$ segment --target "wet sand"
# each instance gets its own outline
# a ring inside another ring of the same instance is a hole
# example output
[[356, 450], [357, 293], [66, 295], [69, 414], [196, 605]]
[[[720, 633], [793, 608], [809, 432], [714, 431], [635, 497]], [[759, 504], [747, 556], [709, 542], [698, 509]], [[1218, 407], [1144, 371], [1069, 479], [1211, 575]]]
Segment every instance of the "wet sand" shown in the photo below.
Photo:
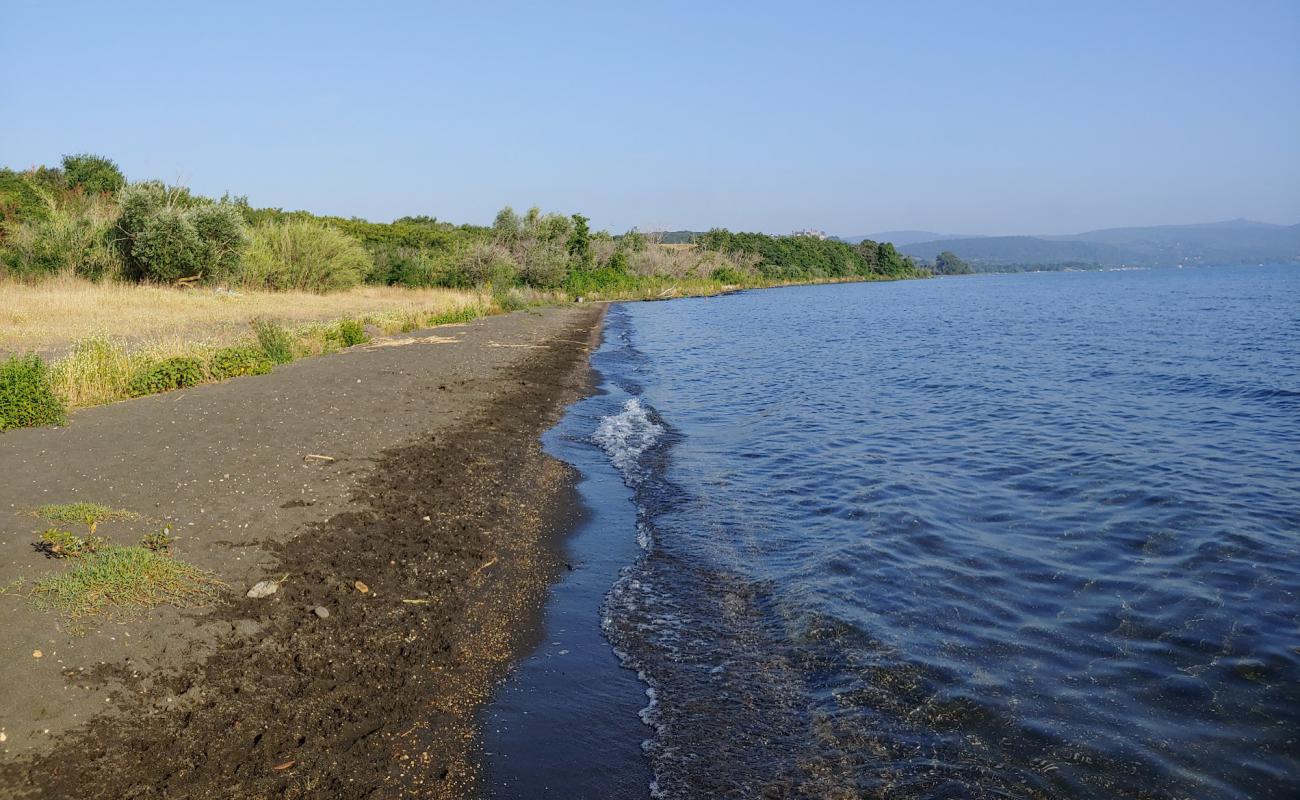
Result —
[[[90, 624], [80, 636], [51, 613], [32, 608], [19, 588], [0, 595], [5, 634], [0, 646], [0, 797], [87, 798], [150, 797], [462, 797], [479, 792], [475, 717], [515, 657], [536, 641], [539, 609], [561, 563], [554, 553], [576, 507], [572, 471], [540, 450], [539, 437], [589, 385], [588, 354], [598, 339], [603, 305], [519, 313], [410, 335], [401, 346], [364, 347], [279, 368], [274, 373], [77, 412], [68, 428], [10, 431], [0, 438], [0, 587], [65, 567], [32, 547], [41, 522], [18, 512], [45, 503], [84, 500], [135, 510], [141, 521], [101, 524], [99, 532], [125, 544], [170, 523], [178, 557], [214, 572], [229, 585], [218, 604], [200, 609], [164, 609]], [[288, 575], [279, 592], [264, 600], [243, 597], [251, 584]]]

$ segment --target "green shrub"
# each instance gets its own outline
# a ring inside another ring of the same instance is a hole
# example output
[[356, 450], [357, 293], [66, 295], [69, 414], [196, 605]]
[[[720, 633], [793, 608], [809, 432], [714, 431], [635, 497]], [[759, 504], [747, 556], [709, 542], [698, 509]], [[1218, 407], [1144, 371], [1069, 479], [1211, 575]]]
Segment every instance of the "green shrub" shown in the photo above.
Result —
[[185, 188], [164, 186], [161, 182], [151, 181], [128, 185], [118, 194], [120, 210], [115, 240], [124, 260], [125, 274], [132, 279], [168, 282], [199, 275], [208, 280], [224, 280], [237, 275], [245, 236], [243, 219], [237, 207], [224, 201], [220, 203], [192, 196]]
[[64, 195], [58, 202], [50, 195], [43, 214], [9, 226], [0, 255], [0, 263], [10, 274], [20, 277], [34, 277], [58, 274], [73, 274], [92, 279], [118, 276], [121, 271], [121, 259], [111, 242], [118, 209], [111, 199], [98, 196]]
[[199, 358], [188, 356], [177, 356], [150, 363], [139, 370], [131, 379], [128, 385], [128, 392], [134, 397], [171, 391], [196, 385], [202, 382], [204, 376], [203, 363]]
[[480, 306], [467, 305], [455, 309], [434, 314], [428, 317], [426, 324], [430, 326], [468, 322], [483, 316], [488, 312]]
[[63, 403], [52, 389], [50, 372], [48, 367], [37, 355], [10, 358], [0, 364], [0, 431], [12, 428], [62, 424], [66, 417]]
[[253, 229], [242, 269], [242, 283], [249, 288], [322, 292], [348, 288], [360, 284], [373, 267], [372, 259], [360, 243], [336, 229], [318, 222], [292, 219], [282, 222], [263, 223]]
[[58, 558], [78, 558], [94, 552], [105, 546], [109, 542], [106, 538], [92, 535], [80, 536], [59, 528], [52, 527], [41, 533], [40, 538], [39, 549], [44, 550], [48, 555]]
[[294, 353], [293, 340], [289, 333], [279, 324], [271, 320], [257, 319], [251, 323], [260, 348], [267, 358], [274, 364], [283, 364], [288, 363], [294, 359]]
[[742, 272], [734, 268], [723, 266], [715, 269], [710, 273], [710, 277], [714, 280], [728, 285], [742, 284], [747, 281], [747, 276]]
[[326, 333], [326, 338], [332, 343], [345, 348], [369, 342], [370, 338], [365, 331], [364, 325], [359, 320], [345, 319], [338, 322], [331, 330]]
[[460, 253], [457, 260], [466, 285], [475, 286], [490, 284], [499, 286], [513, 284], [518, 278], [518, 267], [508, 249], [498, 244], [487, 242], [474, 242]]
[[208, 372], [214, 380], [221, 380], [241, 376], [266, 374], [271, 371], [273, 364], [271, 359], [260, 347], [245, 345], [224, 348], [214, 352], [208, 360]]
[[125, 184], [125, 179], [117, 164], [108, 158], [91, 154], [64, 155], [62, 162], [63, 171], [69, 188], [82, 188], [86, 193], [99, 194], [115, 192]]
[[[49, 206], [46, 200], [25, 174], [19, 173], [7, 168], [0, 168], [0, 224], [42, 219], [48, 215]], [[5, 239], [5, 232], [0, 228], [0, 240]]]

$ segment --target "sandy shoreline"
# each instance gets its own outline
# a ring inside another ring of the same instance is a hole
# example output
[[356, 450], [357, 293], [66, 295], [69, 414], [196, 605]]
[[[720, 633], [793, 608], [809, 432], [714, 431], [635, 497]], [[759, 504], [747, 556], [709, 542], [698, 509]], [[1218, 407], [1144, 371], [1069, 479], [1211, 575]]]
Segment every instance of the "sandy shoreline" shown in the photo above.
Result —
[[[473, 715], [516, 654], [535, 636], [537, 612], [559, 564], [553, 546], [568, 524], [574, 497], [570, 470], [542, 453], [538, 438], [589, 385], [588, 353], [598, 340], [603, 305], [514, 314], [412, 335], [407, 346], [367, 348], [291, 364], [274, 373], [78, 412], [69, 428], [12, 431], [0, 436], [0, 586], [62, 568], [32, 549], [39, 522], [16, 512], [42, 503], [87, 500], [136, 510], [141, 522], [105, 524], [100, 532], [125, 543], [168, 522], [179, 535], [176, 554], [230, 583], [226, 599], [213, 609], [160, 611], [94, 625], [78, 637], [13, 591], [0, 596], [6, 630], [0, 658], [0, 797], [459, 797], [476, 792]], [[288, 573], [284, 588], [267, 600], [245, 599], [248, 585]], [[323, 620], [309, 611], [318, 604], [330, 610]]]

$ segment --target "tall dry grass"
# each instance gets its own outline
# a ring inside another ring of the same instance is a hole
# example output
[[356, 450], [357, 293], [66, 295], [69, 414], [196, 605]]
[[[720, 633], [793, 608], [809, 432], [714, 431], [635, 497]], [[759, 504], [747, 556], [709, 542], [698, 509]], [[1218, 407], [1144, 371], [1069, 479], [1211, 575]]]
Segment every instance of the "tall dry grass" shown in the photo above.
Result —
[[300, 292], [263, 292], [219, 293], [209, 289], [182, 289], [144, 285], [96, 283], [74, 277], [64, 276], [33, 283], [0, 280], [0, 353], [36, 352], [48, 357], [68, 353], [75, 342], [95, 336], [117, 340], [131, 349], [187, 349], [192, 343], [202, 341], [214, 346], [234, 342], [248, 335], [250, 322], [256, 318], [272, 319], [290, 326], [347, 318], [360, 318], [387, 330], [420, 325], [420, 321], [433, 316], [452, 315], [466, 308], [484, 310], [492, 307], [491, 295], [478, 290], [424, 289], [367, 286], [328, 294]]

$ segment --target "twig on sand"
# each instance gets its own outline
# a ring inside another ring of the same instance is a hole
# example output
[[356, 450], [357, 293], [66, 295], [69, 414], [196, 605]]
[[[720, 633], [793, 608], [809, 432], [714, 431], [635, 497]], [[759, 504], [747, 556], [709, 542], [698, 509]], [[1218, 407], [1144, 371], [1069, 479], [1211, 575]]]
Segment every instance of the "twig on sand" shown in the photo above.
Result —
[[479, 566], [471, 575], [471, 579], [478, 577], [484, 570], [495, 564], [498, 560], [498, 556], [493, 556], [490, 560]]
[[315, 454], [308, 454], [304, 456], [304, 461], [311, 460], [316, 460], [328, 462], [333, 462], [337, 460], [336, 458], [327, 455]]

